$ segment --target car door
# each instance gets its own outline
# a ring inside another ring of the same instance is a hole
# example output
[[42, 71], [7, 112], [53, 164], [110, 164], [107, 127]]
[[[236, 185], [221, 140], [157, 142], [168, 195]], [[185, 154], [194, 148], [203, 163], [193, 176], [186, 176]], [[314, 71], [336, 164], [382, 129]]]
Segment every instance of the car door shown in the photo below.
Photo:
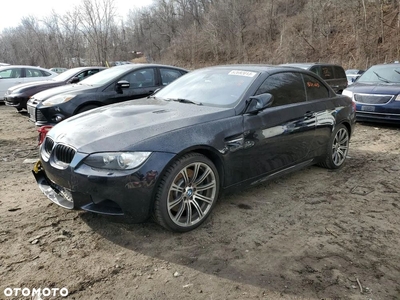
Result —
[[307, 100], [312, 106], [312, 110], [315, 114], [316, 119], [315, 130], [315, 137], [311, 146], [311, 148], [315, 153], [311, 155], [318, 155], [317, 153], [325, 153], [325, 148], [331, 135], [332, 129], [336, 121], [334, 116], [335, 114], [336, 107], [333, 102], [331, 97], [334, 96], [323, 82], [322, 82], [317, 78], [308, 74], [303, 74], [306, 90]]
[[334, 80], [332, 80], [332, 86], [334, 86], [334, 88], [335, 92], [341, 94], [343, 90], [347, 87], [348, 83], [347, 82], [347, 78], [344, 69], [340, 66], [333, 66], [334, 74]]
[[252, 178], [277, 171], [294, 165], [308, 159], [308, 154], [314, 138], [315, 132], [315, 115], [312, 105], [306, 101], [306, 94], [304, 82], [301, 73], [295, 72], [284, 72], [270, 75], [259, 88], [256, 94], [269, 93], [273, 95], [274, 99], [271, 107], [265, 109], [257, 114], [248, 114], [244, 115], [244, 165], [246, 169], [246, 177]]
[[[157, 85], [158, 81], [156, 77], [156, 72], [155, 68], [143, 68], [141, 69], [137, 69], [127, 74], [120, 78], [111, 86], [107, 90], [112, 92], [113, 96], [106, 100], [107, 104], [115, 103], [135, 99], [142, 98], [147, 96], [153, 93], [158, 87]], [[130, 85], [130, 88], [125, 88], [120, 91], [115, 91], [115, 85], [120, 81], [128, 81]]]
[[13, 67], [15, 68], [7, 68], [0, 71], [0, 100], [4, 100], [4, 95], [9, 88], [13, 86], [24, 82], [23, 77], [23, 68], [17, 68]]
[[38, 69], [30, 68], [24, 68], [24, 81], [27, 82], [31, 82], [44, 80], [48, 79], [49, 74], [44, 73], [44, 71]]

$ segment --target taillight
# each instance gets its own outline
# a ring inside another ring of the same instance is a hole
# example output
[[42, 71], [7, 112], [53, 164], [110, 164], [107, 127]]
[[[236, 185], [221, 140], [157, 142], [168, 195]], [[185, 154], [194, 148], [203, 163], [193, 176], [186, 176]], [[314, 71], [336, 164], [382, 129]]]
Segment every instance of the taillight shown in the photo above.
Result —
[[356, 103], [353, 99], [352, 102], [353, 113], [354, 112], [356, 111]]

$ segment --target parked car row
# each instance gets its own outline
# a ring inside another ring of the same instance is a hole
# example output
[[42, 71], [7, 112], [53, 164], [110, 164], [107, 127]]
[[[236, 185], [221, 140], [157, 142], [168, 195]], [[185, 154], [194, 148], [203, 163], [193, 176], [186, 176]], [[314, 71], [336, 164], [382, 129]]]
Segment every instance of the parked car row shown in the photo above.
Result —
[[5, 94], [4, 99], [6, 105], [15, 107], [19, 112], [23, 109], [27, 109], [27, 103], [30, 97], [31, 97], [35, 94], [48, 89], [64, 85], [77, 83], [84, 79], [105, 69], [104, 67], [82, 67], [78, 68], [74, 68], [64, 72], [57, 76], [45, 81], [38, 81], [26, 83], [21, 84], [10, 87]]
[[46, 80], [56, 77], [58, 74], [49, 70], [43, 68], [30, 66], [14, 65], [7, 66], [0, 66], [0, 101], [4, 102], [4, 96], [8, 89], [16, 85], [24, 83]]
[[81, 81], [77, 84], [67, 85], [61, 86], [43, 91], [32, 96], [28, 102], [27, 107], [31, 119], [37, 126], [50, 125], [54, 125], [72, 116], [91, 109], [114, 103], [145, 97], [155, 92], [156, 90], [165, 86], [177, 78], [187, 73], [187, 70], [176, 67], [152, 64], [127, 64], [113, 67], [112, 67]]
[[[345, 163], [356, 119], [376, 120], [400, 102], [399, 92], [400, 72], [398, 64], [374, 66], [361, 75], [352, 85], [348, 87], [345, 72], [340, 66], [325, 64], [304, 64], [271, 66], [261, 65], [232, 65], [208, 67], [189, 72], [177, 67], [155, 64], [128, 64], [105, 69], [77, 83], [67, 84], [68, 80], [56, 87], [49, 88], [31, 96], [27, 106], [30, 118], [37, 126], [46, 125], [53, 126], [44, 138], [39, 150], [40, 160], [35, 164], [33, 172], [39, 187], [50, 200], [67, 209], [79, 209], [102, 214], [126, 216], [139, 223], [151, 217], [160, 225], [172, 231], [185, 232], [200, 226], [209, 216], [220, 195], [225, 192], [257, 184], [314, 164], [331, 169], [341, 168]], [[392, 116], [384, 119], [397, 120]]]

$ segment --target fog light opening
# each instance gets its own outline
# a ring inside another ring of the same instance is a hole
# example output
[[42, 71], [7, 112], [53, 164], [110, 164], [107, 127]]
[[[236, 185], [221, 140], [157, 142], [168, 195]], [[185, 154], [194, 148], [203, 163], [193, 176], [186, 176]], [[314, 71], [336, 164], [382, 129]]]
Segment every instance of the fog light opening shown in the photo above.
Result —
[[66, 118], [63, 116], [57, 115], [55, 118], [55, 120], [57, 123], [60, 122]]

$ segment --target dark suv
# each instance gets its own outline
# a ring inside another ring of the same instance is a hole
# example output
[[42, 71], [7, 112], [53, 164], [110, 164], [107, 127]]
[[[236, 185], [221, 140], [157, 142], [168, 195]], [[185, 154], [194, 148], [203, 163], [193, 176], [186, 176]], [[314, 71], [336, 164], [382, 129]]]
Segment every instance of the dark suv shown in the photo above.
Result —
[[290, 64], [281, 64], [287, 66], [293, 66], [312, 71], [318, 75], [328, 83], [337, 94], [341, 94], [346, 87], [347, 89], [348, 83], [346, 74], [343, 68], [339, 65], [332, 64], [326, 63], [294, 63]]

